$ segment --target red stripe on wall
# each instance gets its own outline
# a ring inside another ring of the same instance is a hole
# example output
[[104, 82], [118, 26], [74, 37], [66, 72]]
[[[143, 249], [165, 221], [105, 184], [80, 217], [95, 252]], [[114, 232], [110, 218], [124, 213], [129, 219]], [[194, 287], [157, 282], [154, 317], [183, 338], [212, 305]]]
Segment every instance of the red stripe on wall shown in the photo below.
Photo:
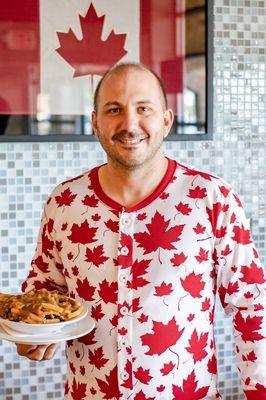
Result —
[[13, 0], [11, 1], [1, 1], [0, 4], [0, 104], [0, 114], [32, 114], [36, 113], [37, 107], [37, 96], [40, 91], [40, 40], [39, 17], [39, 0]]

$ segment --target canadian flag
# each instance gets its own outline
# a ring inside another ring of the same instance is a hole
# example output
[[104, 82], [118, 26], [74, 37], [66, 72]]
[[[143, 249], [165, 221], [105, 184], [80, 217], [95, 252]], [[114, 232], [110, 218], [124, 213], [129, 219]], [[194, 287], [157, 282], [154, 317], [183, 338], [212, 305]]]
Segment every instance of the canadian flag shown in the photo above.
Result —
[[168, 93], [177, 93], [182, 91], [183, 79], [183, 54], [177, 51], [176, 40], [176, 4], [175, 0], [41, 0], [12, 0], [0, 2], [0, 114], [33, 114], [40, 112], [47, 114], [60, 114], [79, 115], [88, 114], [91, 110], [94, 90], [101, 76], [111, 67], [120, 62], [142, 62], [152, 67], [163, 78]]

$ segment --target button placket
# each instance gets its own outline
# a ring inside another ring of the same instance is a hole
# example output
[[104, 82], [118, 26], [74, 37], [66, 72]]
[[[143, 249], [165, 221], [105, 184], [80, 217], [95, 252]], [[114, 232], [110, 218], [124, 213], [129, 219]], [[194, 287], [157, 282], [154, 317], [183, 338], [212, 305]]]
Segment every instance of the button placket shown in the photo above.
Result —
[[[121, 385], [130, 378], [129, 374], [126, 370], [126, 366], [128, 361], [132, 362], [132, 357], [128, 350], [131, 346], [132, 328], [132, 289], [127, 286], [127, 282], [131, 280], [132, 253], [133, 241], [128, 240], [128, 236], [133, 238], [134, 230], [134, 216], [126, 212], [122, 212], [119, 225], [120, 232], [119, 243], [119, 253], [123, 257], [119, 257], [118, 274], [118, 304], [122, 306], [119, 311], [119, 315], [117, 327], [118, 353], [118, 363], [119, 375], [118, 375], [120, 390], [124, 396], [130, 395], [131, 390]], [[119, 331], [124, 332], [126, 328], [126, 334], [122, 335]]]

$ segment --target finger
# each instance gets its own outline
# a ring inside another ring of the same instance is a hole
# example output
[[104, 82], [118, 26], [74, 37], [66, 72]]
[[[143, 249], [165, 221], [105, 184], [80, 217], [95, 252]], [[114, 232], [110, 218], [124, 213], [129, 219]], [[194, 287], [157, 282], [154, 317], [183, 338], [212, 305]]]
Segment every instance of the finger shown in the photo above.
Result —
[[44, 359], [44, 355], [46, 350], [48, 346], [49, 345], [38, 345], [36, 349], [32, 351], [27, 353], [26, 356], [28, 358], [31, 360], [36, 361], [40, 361]]
[[36, 345], [32, 345], [20, 344], [16, 343], [17, 349], [18, 354], [22, 356], [26, 356], [29, 353], [37, 349], [38, 346]]
[[52, 359], [54, 356], [59, 346], [59, 344], [52, 344], [48, 346], [45, 352], [43, 359], [48, 360]]

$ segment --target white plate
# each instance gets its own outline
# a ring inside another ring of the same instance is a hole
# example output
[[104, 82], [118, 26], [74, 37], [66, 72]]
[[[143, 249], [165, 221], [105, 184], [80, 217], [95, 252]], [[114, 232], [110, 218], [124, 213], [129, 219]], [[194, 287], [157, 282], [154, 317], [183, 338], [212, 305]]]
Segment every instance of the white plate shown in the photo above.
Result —
[[32, 344], [36, 345], [57, 343], [74, 339], [84, 336], [93, 330], [95, 326], [95, 321], [88, 315], [80, 321], [75, 324], [70, 325], [66, 326], [59, 331], [51, 334], [37, 334], [39, 335], [24, 334], [13, 331], [11, 335], [11, 330], [9, 330], [10, 333], [7, 332], [4, 325], [0, 325], [0, 339], [22, 344]]
[[57, 331], [61, 331], [66, 325], [72, 325], [86, 317], [88, 311], [88, 307], [86, 303], [82, 303], [83, 309], [80, 315], [75, 318], [68, 320], [54, 323], [46, 324], [33, 324], [22, 322], [16, 322], [5, 319], [0, 317], [0, 325], [5, 327], [6, 325], [9, 332], [9, 328], [14, 331], [25, 334], [46, 334], [46, 336], [49, 334], [53, 334]]

